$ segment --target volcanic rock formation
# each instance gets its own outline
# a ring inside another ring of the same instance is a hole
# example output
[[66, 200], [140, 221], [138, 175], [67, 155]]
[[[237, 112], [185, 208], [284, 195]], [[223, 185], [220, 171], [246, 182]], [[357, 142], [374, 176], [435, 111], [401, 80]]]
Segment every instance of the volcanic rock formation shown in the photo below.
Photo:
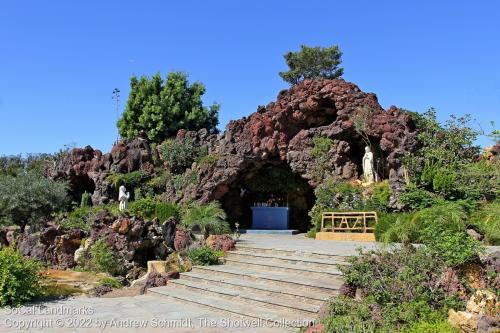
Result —
[[[205, 129], [195, 132], [179, 131], [176, 140], [190, 138], [195, 145], [206, 146], [210, 154], [217, 157], [215, 163], [193, 166], [197, 172], [198, 181], [178, 193], [173, 189], [167, 189], [166, 198], [179, 202], [220, 200], [232, 221], [240, 221], [243, 227], [248, 226], [249, 206], [259, 198], [251, 184], [282, 178], [289, 182], [288, 203], [292, 208], [292, 227], [305, 230], [308, 219], [307, 212], [314, 203], [313, 189], [327, 177], [332, 176], [347, 180], [357, 178], [361, 173], [361, 161], [365, 147], [369, 142], [374, 152], [377, 172], [380, 178], [389, 179], [393, 194], [392, 204], [404, 185], [401, 157], [415, 149], [417, 145], [415, 126], [410, 115], [395, 107], [384, 110], [378, 102], [375, 94], [362, 92], [355, 84], [340, 80], [305, 80], [305, 81], [279, 93], [277, 100], [265, 106], [259, 106], [256, 112], [247, 117], [230, 122], [221, 135], [210, 135]], [[110, 172], [153, 171], [153, 153], [145, 138], [139, 138], [128, 142], [118, 143], [108, 155], [89, 147], [74, 150], [58, 165], [48, 172], [51, 177], [70, 180], [76, 198], [84, 191], [91, 192], [94, 204], [106, 202], [116, 197], [116, 191], [106, 178]], [[331, 139], [331, 147], [322, 160], [321, 173], [318, 173], [318, 159], [312, 154], [314, 136]], [[355, 125], [361, 114], [368, 115], [359, 127]]]

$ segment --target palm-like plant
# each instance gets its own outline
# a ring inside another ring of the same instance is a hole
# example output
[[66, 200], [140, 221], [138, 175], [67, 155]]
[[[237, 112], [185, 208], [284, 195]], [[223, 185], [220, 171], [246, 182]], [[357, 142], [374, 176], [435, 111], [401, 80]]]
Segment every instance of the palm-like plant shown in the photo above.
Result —
[[206, 204], [202, 204], [195, 202], [191, 203], [183, 214], [181, 223], [184, 227], [192, 229], [193, 227], [198, 226], [206, 239], [211, 234], [221, 234], [230, 232], [230, 228], [228, 222], [226, 221], [227, 215], [221, 207], [219, 202], [213, 201]]

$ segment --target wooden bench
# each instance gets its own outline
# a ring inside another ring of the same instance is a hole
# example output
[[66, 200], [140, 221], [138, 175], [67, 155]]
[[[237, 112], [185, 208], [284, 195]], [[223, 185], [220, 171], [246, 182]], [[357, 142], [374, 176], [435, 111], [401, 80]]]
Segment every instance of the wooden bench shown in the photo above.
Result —
[[374, 234], [375, 225], [378, 221], [377, 212], [371, 211], [369, 212], [323, 212], [321, 218], [321, 231], [316, 234], [316, 239], [348, 240], [367, 241], [375, 241]]

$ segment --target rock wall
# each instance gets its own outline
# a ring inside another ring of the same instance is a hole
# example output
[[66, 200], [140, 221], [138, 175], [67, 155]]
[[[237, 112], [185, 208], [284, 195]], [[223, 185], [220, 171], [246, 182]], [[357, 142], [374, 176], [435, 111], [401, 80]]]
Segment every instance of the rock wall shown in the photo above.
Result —
[[143, 136], [127, 142], [121, 142], [113, 146], [110, 153], [103, 154], [100, 150], [87, 146], [83, 148], [74, 148], [56, 165], [47, 170], [47, 174], [50, 178], [69, 181], [75, 200], [78, 200], [85, 191], [92, 193], [92, 201], [94, 205], [106, 203], [117, 199], [118, 192], [106, 178], [112, 172], [126, 173], [139, 170], [151, 173], [153, 169], [152, 152], [149, 144]]
[[[194, 144], [207, 146], [211, 154], [218, 156], [215, 164], [194, 166], [198, 174], [198, 183], [190, 185], [179, 194], [168, 189], [165, 198], [172, 200], [186, 202], [193, 199], [205, 202], [212, 200], [222, 200], [226, 209], [241, 210], [241, 201], [238, 197], [246, 178], [250, 177], [264, 168], [279, 167], [301, 177], [306, 183], [296, 191], [302, 198], [297, 204], [300, 210], [306, 210], [310, 205], [312, 189], [322, 180], [314, 176], [317, 162], [311, 153], [314, 137], [319, 136], [331, 139], [332, 145], [327, 155], [323, 178], [332, 175], [345, 179], [357, 178], [361, 173], [361, 161], [364, 153], [365, 141], [356, 130], [353, 119], [359, 112], [369, 112], [365, 131], [374, 151], [379, 176], [389, 180], [396, 197], [404, 184], [401, 163], [401, 156], [416, 149], [417, 144], [415, 127], [410, 115], [394, 107], [384, 110], [378, 102], [375, 94], [362, 92], [355, 84], [340, 80], [308, 80], [279, 93], [276, 101], [257, 108], [256, 112], [247, 117], [229, 122], [223, 134], [210, 136], [205, 129], [195, 132], [178, 131], [177, 141], [190, 136]], [[108, 202], [116, 196], [116, 191], [105, 178], [111, 172], [128, 172], [138, 170], [153, 172], [152, 152], [145, 138], [139, 138], [132, 141], [115, 145], [110, 153], [106, 154], [88, 147], [71, 151], [67, 158], [48, 172], [52, 178], [69, 180], [77, 197], [85, 190], [93, 192], [92, 199], [95, 204]]]

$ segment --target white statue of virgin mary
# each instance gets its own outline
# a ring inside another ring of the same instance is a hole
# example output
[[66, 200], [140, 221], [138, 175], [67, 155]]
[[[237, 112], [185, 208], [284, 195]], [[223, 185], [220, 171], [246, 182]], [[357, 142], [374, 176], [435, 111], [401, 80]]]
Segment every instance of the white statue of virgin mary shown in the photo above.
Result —
[[119, 194], [118, 198], [119, 202], [119, 210], [122, 211], [126, 210], [128, 207], [128, 201], [130, 197], [130, 196], [129, 192], [126, 192], [126, 189], [123, 185], [119, 187]]
[[365, 153], [362, 160], [363, 174], [364, 182], [369, 184], [374, 182], [375, 180], [375, 176], [373, 158], [373, 154], [370, 149], [370, 147], [366, 146], [365, 149]]

